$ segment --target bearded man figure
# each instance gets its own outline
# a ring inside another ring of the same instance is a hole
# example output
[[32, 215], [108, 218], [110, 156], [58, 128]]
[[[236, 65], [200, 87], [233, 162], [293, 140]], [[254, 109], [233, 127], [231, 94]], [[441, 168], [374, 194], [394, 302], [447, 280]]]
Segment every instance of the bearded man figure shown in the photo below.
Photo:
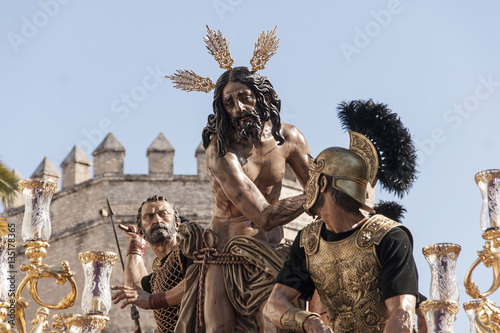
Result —
[[289, 198], [278, 202], [286, 164], [289, 164], [301, 184], [305, 185], [308, 179], [307, 157], [310, 152], [305, 138], [293, 125], [281, 123], [280, 116], [281, 102], [268, 78], [262, 76], [246, 67], [237, 67], [221, 75], [216, 85], [213, 104], [214, 114], [209, 117], [207, 125], [202, 134], [204, 147], [207, 151], [207, 165], [212, 185], [215, 203], [214, 212], [210, 226], [218, 237], [218, 242], [222, 246], [235, 235], [246, 235], [272, 243], [279, 243], [283, 237], [282, 225], [298, 217], [304, 211], [300, 204], [305, 202], [305, 195]]
[[264, 69], [267, 62], [276, 52], [279, 40], [275, 36], [275, 30], [261, 33], [255, 45], [253, 57], [250, 61], [252, 68], [235, 67], [225, 39], [220, 31], [214, 31], [207, 27], [208, 33], [204, 39], [209, 52], [225, 71], [214, 84], [210, 79], [187, 70], [179, 70], [169, 78], [175, 83], [175, 87], [183, 90], [208, 92], [214, 88], [213, 111], [202, 134], [214, 201], [213, 213], [208, 229], [204, 231], [195, 223], [184, 224], [179, 227], [178, 243], [181, 250], [198, 264], [191, 266], [186, 275], [186, 286], [190, 286], [183, 298], [176, 332], [271, 332], [279, 329], [262, 314], [263, 305], [271, 290], [274, 280], [288, 255], [290, 248], [281, 244], [283, 237], [282, 226], [304, 213], [303, 205], [306, 199], [304, 194], [279, 200], [286, 164], [290, 166], [303, 187], [309, 178], [307, 161], [309, 150], [305, 137], [293, 126], [281, 123], [280, 114], [281, 102], [268, 78], [260, 75], [257, 71]]
[[[214, 236], [201, 236], [202, 229], [194, 223], [181, 226], [179, 230], [179, 245], [187, 256], [203, 247], [215, 248], [219, 253], [230, 254], [237, 263], [226, 265], [213, 262], [198, 271], [207, 271], [204, 279], [197, 272], [192, 274], [193, 280], [187, 279], [186, 284], [193, 286], [183, 299], [177, 332], [194, 332], [194, 318], [198, 319], [198, 331], [215, 332], [248, 332], [278, 330], [270, 321], [261, 314], [263, 304], [270, 292], [275, 278], [288, 254], [288, 248], [279, 245], [283, 238], [282, 226], [304, 213], [305, 194], [279, 200], [286, 163], [290, 166], [303, 186], [308, 180], [307, 158], [309, 150], [305, 137], [294, 126], [280, 123], [280, 111], [281, 103], [269, 79], [246, 67], [237, 67], [223, 73], [215, 85], [213, 106], [214, 114], [210, 115], [202, 136], [207, 155], [207, 166], [212, 186], [215, 206], [209, 228]], [[194, 304], [198, 304], [198, 313], [195, 317]], [[202, 285], [208, 286], [200, 291]], [[205, 244], [201, 245], [203, 237]]]
[[[153, 310], [158, 332], [162, 333], [173, 332], [177, 322], [179, 309], [184, 290], [184, 276], [186, 270], [192, 262], [181, 253], [176, 243], [176, 235], [181, 219], [173, 203], [162, 197], [156, 195], [149, 198], [140, 206], [136, 219], [137, 226], [130, 226], [125, 235], [129, 243], [124, 274], [124, 285], [111, 287], [111, 290], [119, 290], [112, 298], [115, 304], [123, 301], [121, 308], [129, 304], [134, 304], [142, 309]], [[148, 275], [144, 262], [144, 257], [147, 241], [156, 256], [153, 265], [153, 273]]]

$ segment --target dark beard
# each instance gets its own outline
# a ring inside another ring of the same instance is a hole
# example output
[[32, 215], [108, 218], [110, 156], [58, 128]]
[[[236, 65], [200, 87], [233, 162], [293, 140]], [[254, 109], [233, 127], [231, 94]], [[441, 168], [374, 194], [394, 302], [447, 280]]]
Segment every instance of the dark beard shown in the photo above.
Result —
[[[232, 118], [232, 123], [235, 129], [237, 130], [239, 139], [242, 141], [247, 141], [251, 138], [259, 140], [262, 132], [262, 121], [257, 106], [253, 110], [249, 111], [245, 111], [240, 115], [236, 116]], [[249, 117], [242, 122], [241, 123], [241, 118]]]
[[318, 196], [315, 203], [314, 204], [309, 210], [310, 214], [314, 215], [312, 216], [317, 216], [319, 215], [318, 212], [320, 208], [324, 205], [325, 201], [325, 199], [322, 193], [318, 193]]
[[157, 224], [152, 226], [152, 227], [149, 231], [145, 233], [145, 239], [149, 244], [153, 245], [157, 245], [166, 244], [172, 241], [176, 235], [176, 231], [175, 224], [167, 225]]

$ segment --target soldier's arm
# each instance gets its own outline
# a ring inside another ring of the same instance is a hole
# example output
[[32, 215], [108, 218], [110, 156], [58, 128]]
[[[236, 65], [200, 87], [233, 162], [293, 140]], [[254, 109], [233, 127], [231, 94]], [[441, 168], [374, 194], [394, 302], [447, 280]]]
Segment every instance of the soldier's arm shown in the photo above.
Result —
[[332, 332], [317, 315], [309, 314], [305, 311], [301, 311], [293, 306], [292, 302], [300, 296], [300, 292], [292, 288], [282, 284], [276, 283], [273, 288], [271, 293], [265, 305], [264, 314], [276, 325], [281, 328], [290, 330], [296, 328], [292, 331], [299, 331], [303, 328], [305, 332]]
[[389, 318], [387, 323], [384, 329], [384, 333], [401, 333], [412, 332], [413, 328], [413, 320], [415, 313], [416, 297], [413, 295], [407, 294], [402, 295], [394, 296], [385, 300], [385, 304], [388, 310], [389, 314]]
[[285, 224], [291, 221], [303, 213], [303, 205], [305, 202], [305, 194], [284, 199], [270, 205], [259, 189], [247, 176], [243, 170], [241, 165], [234, 154], [228, 152], [224, 157], [219, 157], [212, 146], [207, 151], [207, 164], [209, 170], [217, 180], [226, 195], [237, 209], [246, 217], [264, 230], [268, 231], [274, 228]]

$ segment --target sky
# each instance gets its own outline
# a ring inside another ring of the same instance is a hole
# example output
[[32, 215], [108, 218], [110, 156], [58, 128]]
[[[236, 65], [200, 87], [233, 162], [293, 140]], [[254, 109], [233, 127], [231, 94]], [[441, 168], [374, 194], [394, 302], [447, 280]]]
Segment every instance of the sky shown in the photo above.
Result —
[[[410, 131], [418, 151], [418, 178], [409, 193], [400, 202], [407, 210], [404, 223], [412, 231], [421, 292], [429, 296], [430, 268], [421, 252], [424, 246], [437, 243], [456, 243], [462, 247], [455, 270], [462, 303], [470, 300], [463, 287], [464, 276], [484, 244], [480, 226], [481, 196], [473, 176], [481, 170], [500, 168], [500, 150], [495, 143], [499, 138], [500, 74], [499, 12], [500, 3], [488, 1], [407, 1], [401, 0], [351, 1], [294, 1], [234, 0], [182, 1], [81, 1], [61, 0], [13, 1], [1, 0], [0, 23], [0, 160], [27, 179], [47, 156], [57, 168], [76, 144], [91, 158], [93, 151], [110, 131], [126, 149], [124, 171], [128, 174], [148, 173], [146, 150], [161, 131], [175, 148], [174, 174], [196, 174], [195, 151], [201, 141], [201, 132], [211, 111], [212, 94], [177, 91], [165, 77], [180, 69], [190, 69], [215, 81], [223, 71], [206, 50], [203, 40], [207, 25], [212, 29], [221, 30], [226, 38], [236, 66], [246, 66], [251, 58], [255, 41], [261, 32], [275, 28], [281, 43], [277, 52], [260, 74], [269, 77], [282, 101], [282, 121], [297, 126], [307, 139], [313, 157], [329, 146], [348, 147], [348, 136], [341, 128], [335, 111], [338, 103], [355, 99], [370, 99], [387, 104]], [[481, 266], [473, 276], [481, 291], [489, 290], [493, 272]], [[469, 322], [462, 308], [455, 323], [456, 332], [465, 332]], [[376, 197], [386, 200], [398, 200], [379, 188]], [[491, 298], [498, 303], [497, 291]]]

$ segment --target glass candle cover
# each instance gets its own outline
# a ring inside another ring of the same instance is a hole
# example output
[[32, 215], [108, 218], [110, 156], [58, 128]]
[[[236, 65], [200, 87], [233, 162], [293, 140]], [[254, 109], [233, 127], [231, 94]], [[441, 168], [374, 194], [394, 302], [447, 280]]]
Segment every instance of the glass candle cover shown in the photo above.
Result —
[[461, 249], [460, 245], [451, 243], [439, 243], [423, 247], [423, 253], [431, 269], [431, 282], [429, 300], [438, 300], [446, 302], [458, 302], [459, 298], [459, 291], [455, 273], [456, 261]]
[[111, 308], [112, 303], [111, 301], [110, 280], [112, 269], [118, 258], [116, 254], [112, 252], [89, 251], [79, 253], [80, 262], [82, 262], [85, 279], [85, 286], [82, 295], [82, 313], [85, 315], [92, 315], [96, 314], [107, 315]]
[[57, 188], [57, 184], [50, 180], [46, 181], [33, 179], [27, 179], [20, 182], [19, 186], [24, 198], [25, 204], [25, 209], [22, 226], [22, 233], [23, 241], [36, 240], [48, 241], [51, 234], [51, 228], [49, 208], [53, 195]]
[[500, 225], [500, 170], [496, 169], [491, 169], [478, 172], [475, 176], [475, 181], [480, 190], [482, 197], [482, 206], [480, 219], [480, 223], [482, 231], [493, 230], [499, 229]]
[[474, 322], [476, 315], [476, 311], [480, 305], [480, 301], [478, 300], [473, 300], [475, 301], [471, 301], [463, 303], [463, 307], [468, 317], [470, 325], [470, 333], [477, 333]]

